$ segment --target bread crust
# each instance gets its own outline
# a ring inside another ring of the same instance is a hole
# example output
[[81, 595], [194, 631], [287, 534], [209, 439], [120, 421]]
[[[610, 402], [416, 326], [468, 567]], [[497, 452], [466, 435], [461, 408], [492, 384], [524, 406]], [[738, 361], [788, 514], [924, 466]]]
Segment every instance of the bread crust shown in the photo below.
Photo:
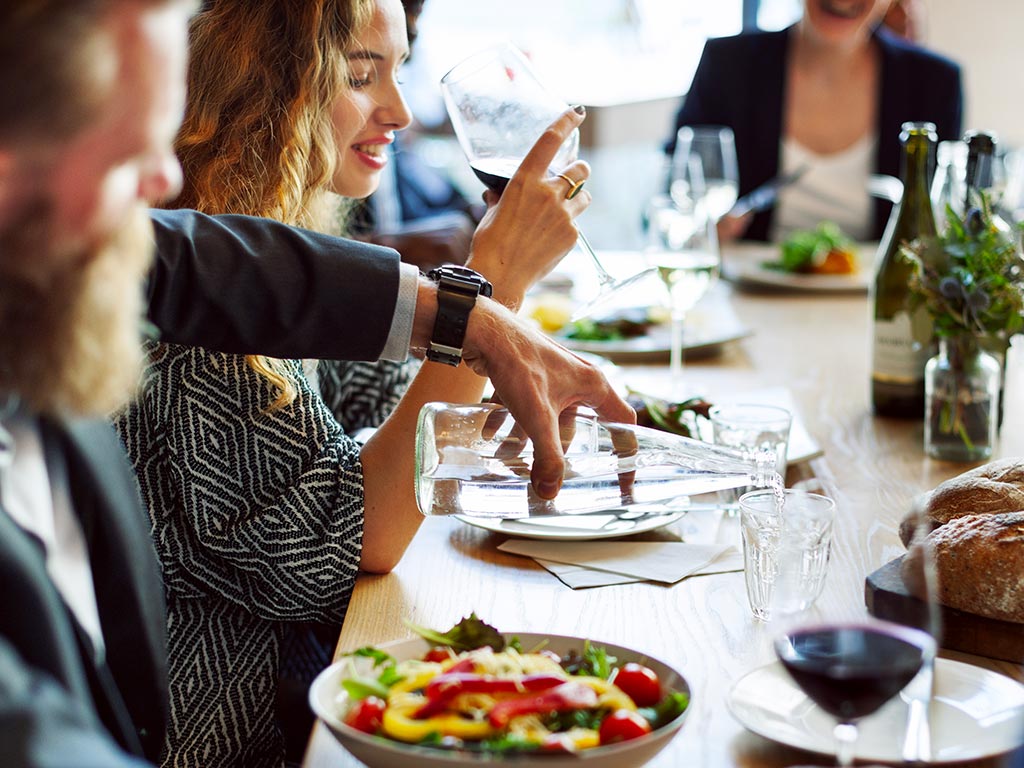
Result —
[[919, 516], [923, 515], [931, 530], [961, 516], [970, 515], [1003, 513], [1024, 510], [1024, 461], [1020, 458], [1007, 458], [994, 461], [963, 473], [940, 484], [932, 491], [915, 499], [911, 512], [900, 522], [899, 535], [905, 546], [910, 545]]
[[[940, 526], [926, 537], [923, 543], [933, 554], [937, 585], [938, 601], [944, 605], [975, 614], [1005, 621], [1024, 623], [1024, 511], [959, 516]], [[927, 591], [923, 575], [924, 549], [920, 543], [910, 548], [901, 566], [904, 582], [911, 593], [920, 599], [926, 599]]]

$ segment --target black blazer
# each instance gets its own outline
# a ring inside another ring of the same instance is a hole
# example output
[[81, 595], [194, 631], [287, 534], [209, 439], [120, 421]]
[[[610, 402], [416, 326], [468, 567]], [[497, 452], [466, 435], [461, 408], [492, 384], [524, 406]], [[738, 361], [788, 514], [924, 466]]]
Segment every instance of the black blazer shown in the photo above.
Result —
[[[93, 767], [140, 766], [157, 759], [163, 744], [167, 703], [165, 617], [162, 582], [149, 533], [149, 522], [121, 444], [106, 421], [42, 422], [45, 451], [62, 457], [68, 469], [70, 497], [86, 537], [108, 661], [97, 665], [86, 640], [47, 574], [42, 545], [0, 509], [0, 766]], [[191, 211], [153, 211], [158, 253], [147, 289], [151, 319], [160, 327], [165, 340], [217, 349], [299, 358], [377, 359], [388, 333], [398, 288], [398, 254], [392, 250], [296, 230], [272, 221], [245, 217], [207, 217]]]
[[[675, 132], [684, 125], [726, 125], [734, 130], [739, 170], [739, 195], [743, 195], [776, 176], [779, 167], [787, 59], [793, 32], [791, 28], [782, 31], [749, 33], [707, 41], [690, 89], [676, 116], [675, 127], [665, 150], [671, 152], [675, 144]], [[936, 124], [939, 141], [961, 138], [962, 96], [960, 69], [954, 62], [908, 43], [880, 28], [872, 36], [881, 53], [880, 90], [878, 97], [877, 122], [878, 149], [875, 160], [875, 173], [900, 176], [900, 150], [898, 138], [903, 121], [930, 121]], [[755, 216], [744, 238], [767, 241], [773, 210]], [[880, 239], [889, 216], [891, 203], [875, 200], [874, 239]]]
[[115, 766], [144, 764], [129, 755], [156, 760], [162, 745], [166, 712], [165, 615], [161, 580], [149, 534], [148, 520], [138, 501], [136, 486], [121, 445], [106, 421], [62, 422], [44, 421], [41, 426], [45, 452], [62, 456], [68, 471], [69, 489], [87, 544], [106, 647], [107, 664], [97, 664], [87, 641], [47, 575], [42, 545], [0, 511], [0, 589], [4, 606], [0, 613], [0, 764], [7, 766]]

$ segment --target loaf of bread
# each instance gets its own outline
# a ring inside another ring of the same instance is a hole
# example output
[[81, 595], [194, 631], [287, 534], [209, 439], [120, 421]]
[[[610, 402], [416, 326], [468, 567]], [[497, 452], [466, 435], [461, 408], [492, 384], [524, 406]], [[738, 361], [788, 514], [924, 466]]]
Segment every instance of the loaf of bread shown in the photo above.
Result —
[[905, 546], [909, 546], [914, 534], [915, 527], [922, 518], [928, 524], [926, 530], [932, 530], [960, 516], [1011, 512], [1024, 510], [1024, 458], [1009, 458], [994, 461], [961, 474], [938, 485], [934, 490], [915, 499], [910, 512], [900, 524], [899, 535]]
[[923, 574], [925, 546], [933, 553], [937, 598], [941, 604], [975, 614], [1005, 621], [1024, 623], [1024, 511], [968, 515], [956, 517], [933, 531], [924, 540], [913, 545], [902, 563], [902, 576], [909, 591], [918, 598], [925, 599], [928, 592]]

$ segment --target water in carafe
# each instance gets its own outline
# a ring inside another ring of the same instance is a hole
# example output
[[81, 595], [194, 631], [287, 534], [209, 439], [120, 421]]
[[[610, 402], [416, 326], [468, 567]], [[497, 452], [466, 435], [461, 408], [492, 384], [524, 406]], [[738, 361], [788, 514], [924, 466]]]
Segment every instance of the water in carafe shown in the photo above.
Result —
[[417, 429], [416, 495], [420, 510], [427, 515], [460, 514], [479, 517], [514, 518], [581, 514], [636, 505], [667, 504], [684, 497], [746, 485], [771, 486], [776, 458], [770, 451], [749, 452], [715, 445], [643, 427], [604, 422], [587, 409], [564, 415], [559, 422], [566, 464], [562, 488], [554, 500], [541, 499], [533, 490], [529, 480], [533, 456], [532, 443], [523, 435], [506, 409], [496, 404], [461, 405], [429, 402], [421, 411]]

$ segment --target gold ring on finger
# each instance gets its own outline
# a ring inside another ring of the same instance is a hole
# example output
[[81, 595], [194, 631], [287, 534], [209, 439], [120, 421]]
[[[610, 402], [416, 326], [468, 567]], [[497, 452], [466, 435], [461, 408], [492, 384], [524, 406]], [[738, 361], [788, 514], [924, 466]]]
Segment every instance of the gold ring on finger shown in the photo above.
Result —
[[574, 181], [573, 179], [564, 174], [558, 173], [557, 176], [565, 181], [570, 185], [566, 195], [566, 199], [570, 200], [574, 198], [584, 186], [585, 180]]

